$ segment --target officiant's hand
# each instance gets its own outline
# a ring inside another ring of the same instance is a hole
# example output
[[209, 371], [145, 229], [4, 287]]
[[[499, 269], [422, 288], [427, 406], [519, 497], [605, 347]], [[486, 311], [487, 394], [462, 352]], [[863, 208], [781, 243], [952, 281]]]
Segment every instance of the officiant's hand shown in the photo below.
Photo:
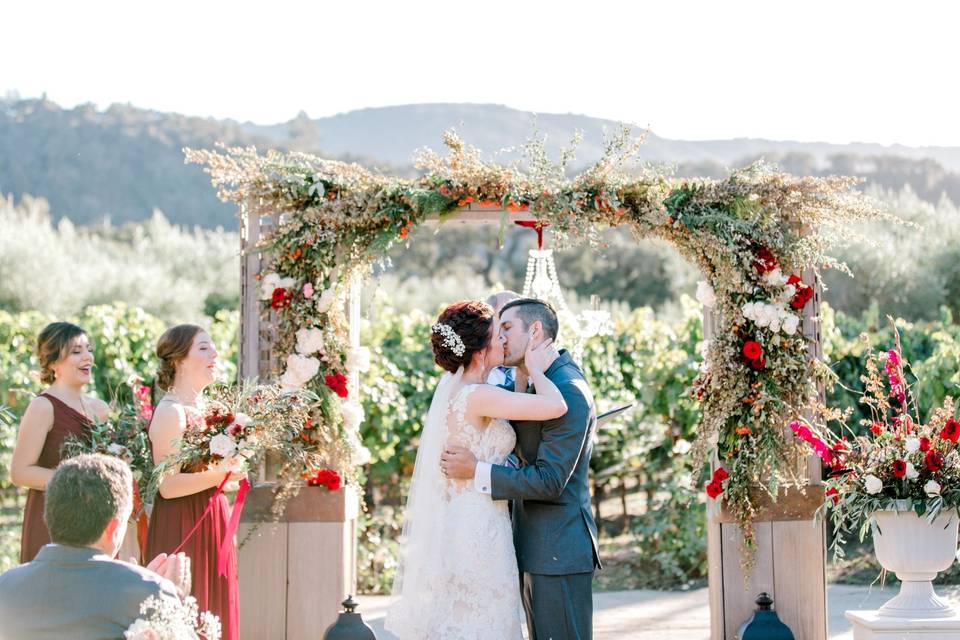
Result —
[[[190, 558], [182, 552], [169, 555], [165, 553], [160, 554], [147, 564], [145, 568], [152, 571], [169, 580], [173, 583], [182, 596], [186, 596], [190, 594], [192, 586], [191, 581], [191, 571]], [[137, 564], [136, 559], [130, 558], [131, 563]]]
[[441, 466], [444, 476], [449, 479], [466, 480], [474, 479], [477, 462], [476, 458], [469, 449], [461, 446], [453, 445], [449, 445], [441, 455]]

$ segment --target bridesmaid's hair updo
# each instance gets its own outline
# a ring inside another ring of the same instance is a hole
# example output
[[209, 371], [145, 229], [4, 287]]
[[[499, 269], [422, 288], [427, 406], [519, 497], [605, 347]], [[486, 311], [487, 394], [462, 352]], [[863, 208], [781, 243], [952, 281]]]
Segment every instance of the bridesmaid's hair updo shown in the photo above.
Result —
[[157, 386], [162, 389], [167, 390], [171, 388], [174, 382], [177, 366], [189, 353], [196, 335], [204, 330], [199, 326], [190, 324], [181, 324], [168, 329], [161, 335], [156, 348], [156, 354], [159, 360], [159, 365], [157, 377]]
[[77, 325], [66, 322], [54, 322], [43, 328], [37, 338], [36, 352], [40, 366], [40, 380], [48, 386], [54, 382], [55, 376], [51, 366], [67, 355], [73, 340], [87, 333]]
[[[474, 354], [486, 348], [490, 343], [492, 335], [491, 329], [494, 321], [494, 309], [484, 302], [472, 300], [454, 303], [444, 309], [433, 326], [431, 341], [435, 362], [444, 369], [454, 373], [462, 366], [466, 369]], [[456, 335], [451, 337], [444, 327], [448, 327]], [[459, 349], [458, 341], [464, 347]]]

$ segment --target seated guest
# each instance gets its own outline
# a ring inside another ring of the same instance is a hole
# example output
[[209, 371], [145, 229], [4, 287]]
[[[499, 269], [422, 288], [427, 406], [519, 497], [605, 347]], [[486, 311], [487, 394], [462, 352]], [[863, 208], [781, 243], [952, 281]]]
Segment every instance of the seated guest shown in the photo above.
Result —
[[0, 574], [0, 640], [93, 639], [121, 638], [140, 613], [140, 604], [149, 597], [179, 600], [178, 590], [188, 592], [189, 569], [181, 556], [159, 557], [146, 568], [113, 559], [121, 545], [132, 508], [132, 474], [126, 463], [114, 457], [91, 454], [68, 459], [61, 463], [46, 486], [44, 517], [52, 543], [42, 547], [33, 561]]

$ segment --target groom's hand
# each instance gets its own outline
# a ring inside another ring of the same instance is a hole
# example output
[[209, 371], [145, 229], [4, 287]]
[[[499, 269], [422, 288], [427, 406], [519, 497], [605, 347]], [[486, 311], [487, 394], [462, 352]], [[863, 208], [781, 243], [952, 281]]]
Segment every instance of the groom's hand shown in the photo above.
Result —
[[441, 466], [444, 476], [449, 479], [468, 480], [473, 479], [475, 475], [477, 460], [470, 450], [464, 447], [453, 445], [449, 445], [441, 455]]

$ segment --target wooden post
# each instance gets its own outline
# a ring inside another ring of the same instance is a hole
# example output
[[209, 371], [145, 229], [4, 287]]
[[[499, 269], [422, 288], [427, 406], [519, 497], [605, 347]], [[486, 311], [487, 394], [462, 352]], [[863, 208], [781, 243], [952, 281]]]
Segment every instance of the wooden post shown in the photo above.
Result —
[[[805, 463], [806, 487], [781, 490], [777, 500], [761, 504], [754, 526], [756, 544], [756, 564], [749, 577], [744, 576], [741, 564], [742, 533], [734, 519], [714, 502], [709, 500], [707, 512], [709, 601], [711, 617], [711, 640], [734, 640], [738, 629], [756, 610], [755, 597], [764, 590], [773, 597], [776, 614], [791, 630], [797, 640], [827, 640], [826, 581], [826, 547], [825, 524], [814, 520], [813, 513], [823, 502], [820, 460], [815, 456], [808, 456]], [[819, 311], [820, 305], [820, 287], [812, 270], [803, 272], [803, 281], [814, 287], [815, 295], [804, 311], [803, 334], [810, 341], [809, 356], [822, 358]], [[716, 319], [705, 308], [704, 319], [704, 337], [711, 338], [716, 334]]]
[[[318, 638], [337, 618], [340, 602], [355, 591], [356, 577], [358, 497], [353, 490], [347, 488], [332, 492], [320, 487], [304, 487], [288, 504], [280, 522], [268, 523], [273, 487], [267, 465], [261, 465], [254, 486], [248, 496], [238, 533], [238, 540], [244, 540], [253, 526], [258, 528], [239, 551], [240, 630], [243, 640], [257, 640], [261, 638], [297, 640]], [[269, 381], [277, 372], [273, 342], [273, 317], [262, 319], [257, 274], [269, 268], [270, 256], [251, 253], [241, 259], [241, 314], [239, 368], [241, 378]], [[275, 223], [272, 217], [259, 217], [256, 207], [244, 206], [241, 210], [241, 247], [244, 252], [254, 247], [264, 231]]]

